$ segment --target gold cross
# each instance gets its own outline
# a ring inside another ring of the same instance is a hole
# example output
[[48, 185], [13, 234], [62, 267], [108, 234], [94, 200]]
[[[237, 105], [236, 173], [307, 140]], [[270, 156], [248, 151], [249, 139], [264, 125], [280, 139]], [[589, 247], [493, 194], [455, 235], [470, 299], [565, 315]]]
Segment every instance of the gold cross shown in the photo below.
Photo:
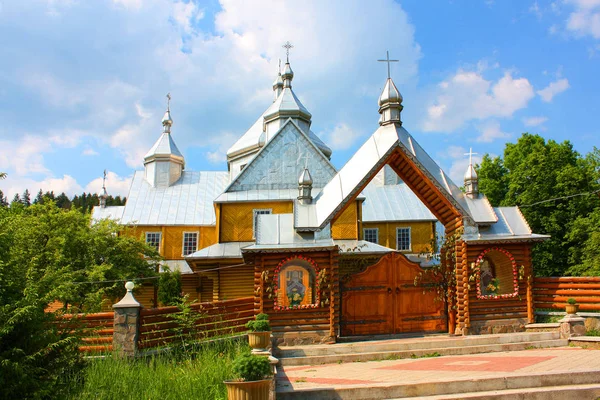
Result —
[[391, 60], [389, 57], [389, 51], [386, 51], [386, 59], [381, 59], [376, 61], [382, 62], [386, 62], [387, 64], [388, 79], [389, 79], [391, 75], [390, 72], [390, 63], [393, 62], [399, 62], [399, 60]]

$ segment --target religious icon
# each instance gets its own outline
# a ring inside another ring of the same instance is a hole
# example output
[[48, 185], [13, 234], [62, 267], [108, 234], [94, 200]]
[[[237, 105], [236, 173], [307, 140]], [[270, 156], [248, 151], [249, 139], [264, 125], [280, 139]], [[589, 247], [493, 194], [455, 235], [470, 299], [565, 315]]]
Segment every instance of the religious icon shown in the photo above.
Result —
[[302, 304], [306, 293], [306, 287], [303, 282], [303, 278], [304, 272], [300, 270], [293, 270], [287, 272], [286, 292], [290, 306], [296, 306]]
[[497, 280], [495, 277], [495, 269], [493, 264], [488, 259], [484, 259], [480, 269], [480, 279], [481, 291], [483, 295], [496, 294], [498, 289]]

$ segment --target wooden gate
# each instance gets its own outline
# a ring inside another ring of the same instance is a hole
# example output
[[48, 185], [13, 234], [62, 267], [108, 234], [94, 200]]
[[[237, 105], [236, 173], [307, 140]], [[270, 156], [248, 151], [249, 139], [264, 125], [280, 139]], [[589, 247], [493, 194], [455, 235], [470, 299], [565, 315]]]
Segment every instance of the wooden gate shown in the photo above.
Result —
[[404, 255], [397, 253], [392, 253], [385, 256], [377, 263], [367, 268], [364, 272], [354, 275], [349, 281], [342, 285], [342, 299], [341, 332], [342, 336], [355, 335], [365, 335], [388, 334], [411, 332], [433, 332], [446, 330], [446, 319], [443, 302], [436, 299], [436, 291], [421, 284], [415, 287], [414, 282], [415, 278], [422, 270], [419, 265], [408, 260]]

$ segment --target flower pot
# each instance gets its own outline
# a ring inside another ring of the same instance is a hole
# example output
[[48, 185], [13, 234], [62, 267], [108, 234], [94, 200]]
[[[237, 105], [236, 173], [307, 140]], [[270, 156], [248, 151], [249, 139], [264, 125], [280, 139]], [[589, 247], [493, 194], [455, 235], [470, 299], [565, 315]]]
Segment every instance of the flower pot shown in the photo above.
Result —
[[566, 313], [569, 314], [576, 314], [578, 311], [579, 305], [577, 304], [572, 305], [570, 304], [566, 304]]
[[258, 381], [242, 382], [225, 381], [227, 392], [228, 400], [269, 400], [269, 392], [272, 380], [271, 378]]
[[248, 339], [250, 347], [254, 350], [261, 351], [266, 351], [270, 344], [270, 340], [271, 330], [266, 332], [248, 332]]

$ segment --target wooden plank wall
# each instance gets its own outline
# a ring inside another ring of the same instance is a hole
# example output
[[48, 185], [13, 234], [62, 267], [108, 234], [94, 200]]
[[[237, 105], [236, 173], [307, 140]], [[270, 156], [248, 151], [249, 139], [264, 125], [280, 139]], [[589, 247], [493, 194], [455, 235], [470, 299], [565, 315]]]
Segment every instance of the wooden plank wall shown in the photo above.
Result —
[[579, 311], [600, 311], [600, 277], [538, 277], [534, 279], [533, 288], [533, 296], [535, 308], [542, 309], [552, 309], [564, 311], [566, 302], [570, 298], [574, 298], [579, 305]]
[[[507, 299], [477, 299], [476, 282], [471, 282], [471, 287], [468, 298], [469, 320], [472, 323], [479, 323], [510, 319], [524, 319], [529, 320], [530, 316], [528, 310], [527, 296], [528, 286], [527, 275], [523, 280], [519, 281], [519, 296]], [[490, 247], [500, 247], [509, 251], [515, 259], [517, 267], [523, 265], [526, 271], [531, 271], [530, 244], [521, 243], [519, 244], [509, 244], [497, 246], [493, 245], [467, 245], [467, 257], [468, 269], [474, 263], [480, 254], [486, 249]]]
[[[329, 298], [329, 304], [315, 309], [303, 309], [284, 311], [274, 311], [274, 294], [269, 298], [270, 292], [266, 290], [273, 278], [273, 271], [282, 260], [292, 255], [288, 253], [270, 254], [260, 254], [255, 256], [254, 263], [254, 286], [261, 289], [255, 291], [254, 306], [256, 314], [263, 312], [269, 315], [273, 332], [285, 332], [324, 331], [333, 337], [337, 336], [339, 331], [339, 321], [340, 307], [339, 286], [338, 255], [337, 251], [322, 251], [318, 252], [304, 252], [303, 255], [314, 260], [320, 269], [325, 268], [329, 270], [329, 280], [330, 288], [321, 288], [322, 299]], [[263, 271], [267, 271], [269, 275], [269, 280], [266, 284], [263, 280]]]
[[114, 312], [100, 312], [102, 313], [84, 314], [66, 314], [58, 317], [56, 322], [61, 330], [65, 330], [72, 334], [81, 338], [82, 344], [79, 348], [79, 351], [94, 354], [104, 353], [112, 351], [113, 330], [114, 320]]

